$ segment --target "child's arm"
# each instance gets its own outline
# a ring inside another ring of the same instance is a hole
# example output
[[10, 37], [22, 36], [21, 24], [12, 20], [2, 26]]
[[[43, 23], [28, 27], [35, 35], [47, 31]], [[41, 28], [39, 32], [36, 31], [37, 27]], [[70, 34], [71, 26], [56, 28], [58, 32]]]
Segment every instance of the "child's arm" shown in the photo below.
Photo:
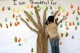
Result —
[[65, 19], [61, 19], [58, 23], [58, 26], [63, 20]]
[[67, 19], [67, 17], [66, 17], [62, 19], [58, 22], [57, 23], [58, 19], [59, 18], [55, 19], [55, 22], [58, 26], [62, 21]]

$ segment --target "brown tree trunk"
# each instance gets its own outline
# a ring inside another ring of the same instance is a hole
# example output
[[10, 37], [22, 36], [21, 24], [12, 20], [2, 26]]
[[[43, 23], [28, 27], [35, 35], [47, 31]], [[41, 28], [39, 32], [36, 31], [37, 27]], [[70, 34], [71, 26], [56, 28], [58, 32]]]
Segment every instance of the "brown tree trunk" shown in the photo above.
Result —
[[47, 45], [48, 47], [47, 43], [47, 39], [45, 34], [46, 33], [42, 34], [39, 32], [38, 32], [37, 45], [37, 53], [47, 53]]

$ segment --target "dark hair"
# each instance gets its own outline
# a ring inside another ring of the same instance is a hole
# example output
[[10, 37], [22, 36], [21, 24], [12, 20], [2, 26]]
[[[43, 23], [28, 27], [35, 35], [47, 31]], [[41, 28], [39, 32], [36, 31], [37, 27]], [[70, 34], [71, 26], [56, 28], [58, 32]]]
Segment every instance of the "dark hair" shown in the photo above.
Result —
[[49, 16], [45, 24], [48, 25], [48, 23], [53, 23], [54, 21], [54, 16]]

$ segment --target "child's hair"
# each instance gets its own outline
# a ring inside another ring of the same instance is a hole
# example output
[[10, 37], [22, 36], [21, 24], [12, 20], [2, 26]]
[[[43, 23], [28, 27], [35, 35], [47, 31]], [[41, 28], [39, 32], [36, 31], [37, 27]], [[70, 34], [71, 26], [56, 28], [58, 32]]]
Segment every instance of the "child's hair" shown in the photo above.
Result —
[[53, 23], [54, 22], [54, 18], [56, 17], [53, 16], [49, 16], [45, 24], [48, 25], [49, 23]]

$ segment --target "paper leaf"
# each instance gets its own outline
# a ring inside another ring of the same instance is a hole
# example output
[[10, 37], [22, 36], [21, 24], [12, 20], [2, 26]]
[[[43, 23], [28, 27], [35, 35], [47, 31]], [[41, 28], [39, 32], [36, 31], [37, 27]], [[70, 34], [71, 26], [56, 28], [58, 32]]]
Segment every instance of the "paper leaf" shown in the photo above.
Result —
[[6, 28], [8, 28], [8, 24], [6, 24]]
[[62, 15], [60, 14], [62, 13], [58, 13], [58, 16]]
[[5, 18], [5, 22], [7, 22], [7, 18]]
[[48, 10], [48, 6], [46, 6], [46, 12]]
[[72, 39], [74, 39], [74, 35], [72, 35]]
[[21, 17], [20, 13], [18, 16], [21, 18]]
[[69, 16], [69, 12], [68, 13], [67, 11], [66, 16]]
[[58, 10], [60, 10], [61, 6], [60, 7], [59, 5]]
[[65, 22], [65, 26], [67, 26], [67, 22]]
[[80, 14], [80, 12], [78, 11], [77, 12], [79, 16]]
[[72, 9], [73, 8], [73, 4], [71, 4], [70, 8]]
[[75, 30], [77, 30], [77, 26], [75, 26]]
[[26, 43], [27, 42], [27, 38], [24, 38], [24, 42]]
[[57, 10], [57, 6], [54, 6], [54, 10]]
[[31, 52], [34, 52], [34, 50], [35, 49], [31, 48]]
[[79, 5], [77, 9], [79, 12], [80, 8]]
[[6, 7], [9, 9], [7, 10], [11, 10], [11, 7], [10, 6]]
[[18, 42], [21, 42], [21, 38], [18, 38]]
[[17, 37], [15, 35], [14, 41], [17, 42]]
[[61, 11], [64, 12], [65, 12], [65, 9], [62, 7], [61, 6]]
[[19, 42], [19, 46], [22, 46], [21, 42], [20, 44]]
[[12, 10], [14, 13], [16, 11], [14, 7]]
[[32, 3], [30, 7], [33, 8], [34, 7]]
[[50, 10], [52, 10], [52, 6], [50, 6]]
[[19, 10], [16, 10], [16, 13], [19, 13]]
[[37, 3], [37, 8], [39, 8], [40, 7]]
[[74, 22], [72, 22], [72, 25], [74, 25]]
[[72, 25], [70, 21], [69, 24], [70, 27]]
[[12, 23], [10, 21], [10, 26], [12, 26]]
[[66, 37], [69, 35], [67, 31], [66, 33]]
[[66, 30], [68, 30], [69, 29], [67, 25]]
[[76, 13], [75, 12], [75, 10], [73, 10], [72, 14]]
[[19, 25], [21, 23], [17, 21], [17, 25]]
[[17, 26], [17, 24], [18, 23], [14, 22], [14, 26]]
[[78, 27], [80, 23], [78, 21], [77, 23]]
[[2, 24], [0, 22], [0, 28], [2, 28]]
[[76, 20], [78, 20], [78, 17], [76, 17]]
[[5, 9], [5, 7], [2, 7], [2, 11], [6, 10]]
[[15, 18], [15, 14], [14, 13], [12, 17]]
[[29, 5], [27, 5], [26, 8], [29, 8]]

